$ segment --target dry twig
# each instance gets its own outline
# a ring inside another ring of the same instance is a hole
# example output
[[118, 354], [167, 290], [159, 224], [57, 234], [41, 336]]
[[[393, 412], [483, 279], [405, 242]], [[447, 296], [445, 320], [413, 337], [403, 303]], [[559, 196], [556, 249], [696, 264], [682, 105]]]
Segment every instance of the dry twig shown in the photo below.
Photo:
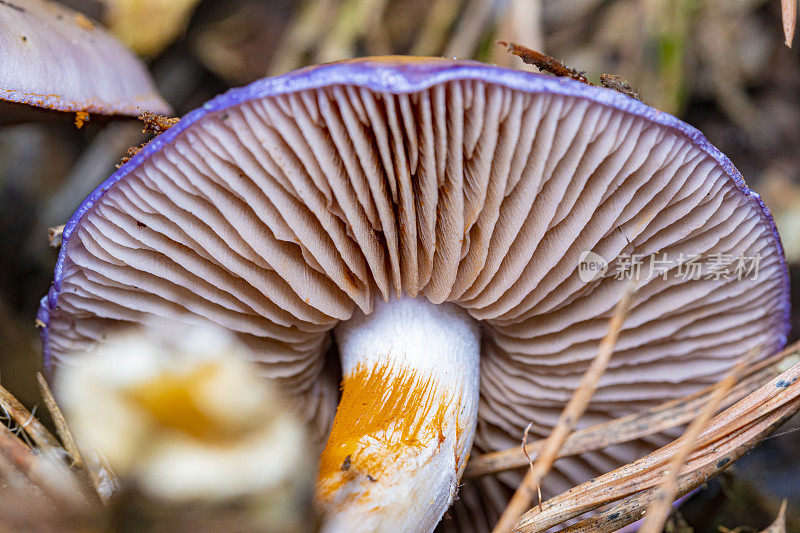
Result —
[[533, 470], [533, 461], [527, 451], [527, 441], [529, 432], [534, 422], [529, 422], [524, 431], [521, 446], [522, 452], [525, 456], [528, 462], [530, 470]]
[[[800, 363], [797, 363], [712, 419], [697, 439], [697, 447], [690, 454], [685, 467], [676, 480], [675, 496], [682, 496], [706, 482], [708, 478], [723, 470], [770, 434], [800, 409]], [[540, 509], [532, 509], [521, 518], [518, 531], [527, 532], [538, 532], [613, 502], [619, 503], [566, 529], [571, 532], [584, 531], [612, 531], [640, 519], [649, 503], [658, 495], [657, 487], [682, 443], [679, 439], [636, 461], [581, 485], [545, 502]]]
[[102, 501], [100, 486], [100, 481], [94, 473], [88, 466], [79, 450], [77, 445], [62, 412], [52, 394], [51, 390], [44, 377], [41, 373], [37, 373], [37, 378], [41, 394], [47, 408], [56, 426], [57, 431], [65, 450], [72, 459], [72, 467], [82, 479], [85, 485], [93, 489], [89, 496], [94, 500]]
[[558, 77], [566, 77], [588, 84], [590, 83], [584, 74], [565, 65], [551, 56], [541, 53], [518, 44], [501, 41], [497, 41], [497, 44], [506, 47], [509, 52], [519, 57], [524, 63], [534, 65], [540, 70], [554, 75]]
[[760, 533], [786, 533], [786, 521], [785, 514], [787, 506], [787, 501], [788, 500], [784, 499], [781, 504], [778, 514], [774, 522], [769, 526]]
[[44, 449], [60, 448], [60, 444], [57, 440], [32, 413], [27, 410], [9, 391], [0, 386], [0, 404], [5, 411], [33, 440], [36, 445]]
[[681, 444], [668, 466], [666, 474], [653, 499], [647, 508], [645, 521], [639, 531], [643, 533], [658, 533], [662, 530], [674, 497], [674, 487], [681, 469], [690, 453], [694, 449], [696, 439], [717, 410], [726, 395], [735, 384], [746, 365], [752, 358], [756, 352], [752, 350], [729, 373], [723, 380], [718, 383], [706, 406], [698, 417], [693, 420], [682, 437], [678, 440]]
[[609, 331], [600, 343], [598, 354], [592, 361], [543, 446], [534, 465], [526, 475], [494, 528], [494, 533], [503, 533], [511, 531], [522, 513], [530, 506], [534, 496], [538, 491], [541, 481], [548, 472], [558, 456], [559, 450], [588, 405], [594, 392], [608, 365], [631, 303], [634, 286], [630, 284], [617, 305], [609, 324]]
[[[600, 424], [574, 432], [568, 437], [559, 453], [559, 458], [599, 450], [614, 444], [630, 441], [666, 430], [689, 422], [699, 415], [716, 388], [715, 384], [686, 397], [669, 401], [639, 413]], [[539, 453], [545, 441], [539, 440], [526, 445], [525, 453], [516, 446], [509, 449], [477, 456], [470, 459], [464, 474], [468, 478], [491, 474], [528, 465], [527, 455]], [[800, 342], [797, 342], [778, 353], [749, 367], [740, 381], [727, 395], [721, 405], [724, 409], [732, 405], [760, 387], [764, 381], [774, 375], [774, 365], [800, 350]]]
[[53, 418], [58, 433], [68, 454], [72, 457], [73, 464], [83, 466], [85, 464], [69, 429], [61, 411], [52, 395], [52, 393], [45, 379], [41, 373], [37, 373], [37, 378], [41, 394], [50, 414]]

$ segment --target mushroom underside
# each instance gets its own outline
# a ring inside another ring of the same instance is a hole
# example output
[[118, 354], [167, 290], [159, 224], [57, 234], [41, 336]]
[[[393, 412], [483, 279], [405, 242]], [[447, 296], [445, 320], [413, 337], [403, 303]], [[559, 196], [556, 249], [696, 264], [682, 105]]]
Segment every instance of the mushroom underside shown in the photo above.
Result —
[[[323, 355], [332, 348], [331, 329], [357, 312], [370, 314], [374, 299], [417, 298], [459, 306], [481, 326], [480, 395], [474, 453], [518, 446], [525, 427], [532, 421], [529, 440], [546, 436], [594, 355], [615, 306], [630, 282], [624, 273], [638, 271], [637, 290], [613, 357], [581, 425], [603, 422], [688, 393], [717, 380], [735, 360], [752, 349], [764, 356], [783, 343], [785, 282], [779, 246], [758, 202], [741, 189], [716, 158], [683, 133], [644, 116], [595, 101], [589, 88], [586, 97], [522, 90], [475, 79], [455, 79], [406, 94], [338, 84], [255, 98], [202, 116], [156, 152], [136, 162], [84, 214], [63, 247], [56, 306], [48, 311], [46, 348], [54, 364], [74, 364], [73, 351], [88, 348], [117, 326], [163, 318], [193, 324], [215, 323], [238, 333], [252, 348], [266, 376], [287, 385], [298, 407], [325, 437], [338, 401], [338, 375]], [[591, 454], [560, 460], [542, 487], [547, 496], [649, 452], [670, 436], [662, 434]], [[464, 510], [478, 494], [492, 505], [502, 507], [506, 484], [518, 481], [518, 472], [483, 480], [466, 492], [454, 519], [481, 531], [481, 520]], [[589, 279], [579, 267], [588, 250], [603, 259], [605, 271]], [[733, 271], [744, 260], [752, 268], [743, 276]], [[692, 261], [700, 265], [694, 277], [685, 274]], [[720, 262], [729, 259], [727, 275], [720, 275]]]

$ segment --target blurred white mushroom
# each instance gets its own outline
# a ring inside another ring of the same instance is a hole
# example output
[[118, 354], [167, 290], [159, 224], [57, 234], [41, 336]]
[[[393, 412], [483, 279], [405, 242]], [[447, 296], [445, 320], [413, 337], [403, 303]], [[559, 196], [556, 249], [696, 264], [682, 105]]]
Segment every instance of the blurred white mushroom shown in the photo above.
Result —
[[132, 330], [117, 335], [88, 355], [81, 356], [79, 365], [64, 365], [57, 377], [57, 394], [80, 447], [91, 457], [93, 451], [105, 458], [125, 486], [132, 486], [143, 496], [161, 504], [202, 504], [206, 506], [236, 502], [254, 510], [261, 522], [278, 531], [295, 530], [298, 522], [307, 520], [306, 512], [310, 504], [314, 461], [307, 458], [305, 428], [287, 408], [276, 391], [258, 375], [248, 361], [248, 350], [231, 334], [218, 329], [160, 328]]

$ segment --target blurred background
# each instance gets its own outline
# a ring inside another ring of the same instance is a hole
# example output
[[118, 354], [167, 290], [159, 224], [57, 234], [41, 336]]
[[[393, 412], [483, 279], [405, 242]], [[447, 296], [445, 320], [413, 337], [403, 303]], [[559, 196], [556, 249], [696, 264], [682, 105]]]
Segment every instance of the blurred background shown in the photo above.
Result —
[[[102, 24], [146, 60], [161, 92], [179, 117], [227, 88], [310, 64], [362, 55], [404, 54], [456, 56], [532, 70], [495, 43], [498, 39], [516, 42], [556, 57], [596, 82], [602, 73], [618, 74], [630, 83], [650, 105], [673, 114], [699, 129], [728, 156], [774, 212], [791, 268], [795, 310], [800, 310], [800, 53], [784, 45], [780, 0], [111, 0], [66, 0], [62, 2]], [[39, 403], [34, 372], [40, 369], [40, 347], [33, 319], [39, 300], [49, 287], [57, 251], [48, 245], [48, 227], [63, 224], [83, 197], [112, 172], [128, 148], [147, 140], [138, 121], [93, 118], [79, 130], [70, 118], [51, 116], [35, 123], [5, 125], [0, 116], [0, 381], [30, 407]], [[685, 504], [668, 531], [758, 531], [772, 522], [783, 498], [789, 499], [788, 530], [800, 531], [800, 465], [795, 450], [800, 449], [800, 419], [796, 418]], [[800, 313], [794, 312], [792, 341], [800, 335]]]

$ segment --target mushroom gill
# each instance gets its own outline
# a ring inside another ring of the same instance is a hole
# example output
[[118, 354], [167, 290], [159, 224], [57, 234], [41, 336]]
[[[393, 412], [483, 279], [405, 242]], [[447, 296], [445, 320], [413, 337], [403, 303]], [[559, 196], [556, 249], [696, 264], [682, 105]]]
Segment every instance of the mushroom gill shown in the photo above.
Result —
[[[342, 516], [354, 516], [347, 506], [372, 490], [378, 516], [389, 517], [400, 501], [427, 494], [431, 503], [403, 516], [405, 529], [432, 529], [456, 492], [452, 476], [437, 477], [401, 458], [414, 446], [396, 446], [400, 435], [433, 433], [446, 411], [448, 468], [458, 476], [472, 444], [482, 452], [515, 446], [529, 421], [533, 438], [547, 435], [593, 356], [615, 306], [630, 282], [623, 274], [638, 265], [637, 290], [614, 355], [582, 423], [605, 421], [688, 393], [714, 381], [742, 355], [755, 348], [762, 357], [785, 343], [788, 284], [781, 246], [769, 212], [744, 183], [733, 165], [690, 126], [611, 90], [465, 61], [378, 58], [324, 65], [265, 80], [216, 98], [153, 141], [87, 198], [67, 225], [53, 287], [39, 310], [48, 365], [80, 364], [79, 352], [102, 340], [109, 329], [158, 317], [193, 324], [215, 323], [239, 334], [258, 355], [264, 376], [284, 383], [324, 439], [337, 406], [336, 373], [323, 357], [336, 337], [344, 376], [342, 422], [334, 421], [320, 482], [321, 500], [341, 502]], [[542, 489], [548, 495], [646, 453], [663, 435], [560, 461]], [[484, 502], [502, 504], [502, 485], [490, 477], [462, 495], [467, 503], [481, 490]], [[720, 258], [757, 260], [756, 275], [720, 276]], [[480, 530], [491, 521], [474, 508], [454, 513], [463, 527]], [[382, 478], [357, 477], [359, 460], [376, 467], [374, 451], [380, 450]], [[580, 267], [589, 251], [605, 268], [586, 277]], [[384, 488], [404, 476], [411, 481], [392, 493]], [[394, 516], [379, 523], [382, 529], [398, 529]], [[379, 410], [360, 416], [356, 401]], [[381, 433], [377, 421], [400, 420]], [[515, 482], [517, 472], [503, 474], [501, 482]], [[435, 488], [411, 475], [422, 472]], [[327, 486], [353, 492], [326, 494]]]

